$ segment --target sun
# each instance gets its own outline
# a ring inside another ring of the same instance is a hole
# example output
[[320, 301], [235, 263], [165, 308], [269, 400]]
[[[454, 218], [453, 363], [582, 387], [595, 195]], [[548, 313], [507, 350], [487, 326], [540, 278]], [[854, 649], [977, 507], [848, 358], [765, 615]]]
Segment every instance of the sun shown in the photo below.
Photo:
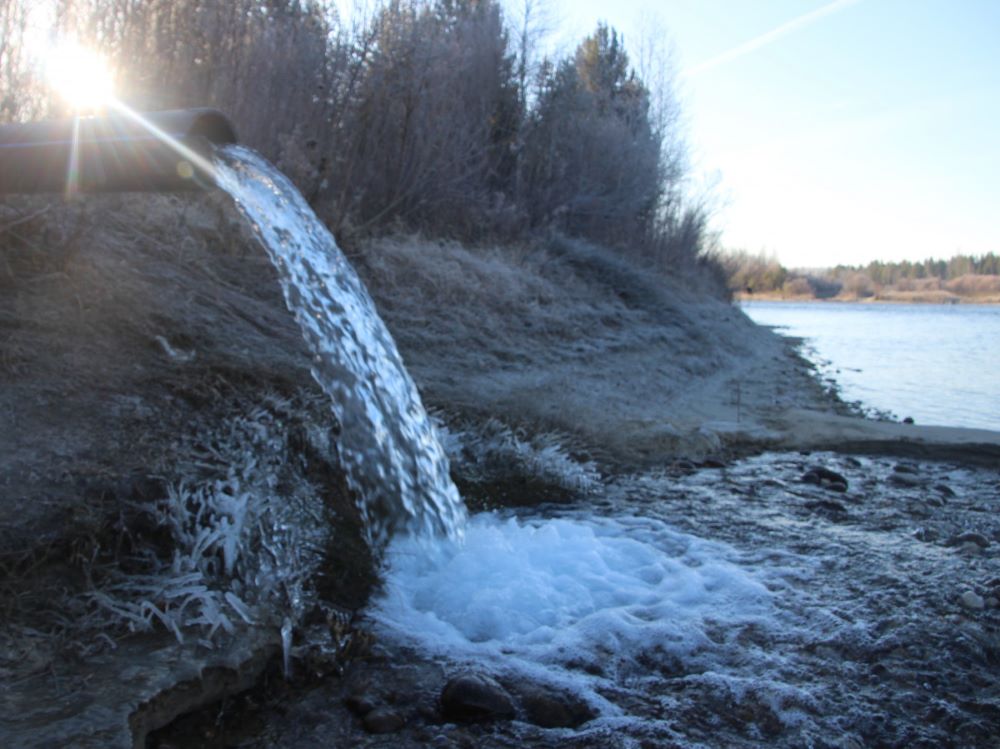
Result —
[[102, 109], [112, 101], [114, 94], [113, 78], [105, 61], [95, 52], [69, 40], [65, 40], [51, 47], [45, 61], [47, 78], [55, 90], [78, 112], [98, 110]]

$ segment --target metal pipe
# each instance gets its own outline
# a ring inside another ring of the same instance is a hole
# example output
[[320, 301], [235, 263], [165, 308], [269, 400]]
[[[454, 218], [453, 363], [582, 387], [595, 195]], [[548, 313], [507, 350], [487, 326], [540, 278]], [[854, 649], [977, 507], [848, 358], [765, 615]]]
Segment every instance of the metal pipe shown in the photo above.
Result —
[[[134, 117], [115, 115], [0, 126], [0, 193], [26, 193], [74, 191], [97, 192], [132, 191], [174, 191], [211, 188], [216, 185], [211, 165], [212, 146], [237, 142], [235, 130], [225, 115], [215, 109], [190, 109], [147, 113]], [[169, 143], [170, 138], [202, 158], [189, 158]], [[165, 139], [153, 132], [154, 128], [170, 137]]]

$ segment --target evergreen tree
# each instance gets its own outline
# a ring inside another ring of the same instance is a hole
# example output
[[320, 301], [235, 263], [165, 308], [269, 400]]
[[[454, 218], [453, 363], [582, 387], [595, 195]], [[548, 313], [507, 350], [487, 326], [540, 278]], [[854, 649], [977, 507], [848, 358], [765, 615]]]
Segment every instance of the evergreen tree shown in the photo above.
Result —
[[649, 94], [630, 68], [620, 37], [614, 30], [602, 25], [579, 45], [574, 56], [546, 73], [540, 85], [536, 109], [526, 127], [523, 173], [527, 203], [535, 224], [556, 223], [568, 231], [599, 239], [639, 237], [650, 224], [662, 190], [659, 143], [649, 123]]

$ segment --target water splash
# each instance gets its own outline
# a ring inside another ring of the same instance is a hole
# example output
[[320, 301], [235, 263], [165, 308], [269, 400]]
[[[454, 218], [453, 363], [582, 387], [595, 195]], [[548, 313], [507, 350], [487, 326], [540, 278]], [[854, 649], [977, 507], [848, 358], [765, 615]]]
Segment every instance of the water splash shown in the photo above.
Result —
[[352, 489], [357, 493], [370, 541], [380, 547], [397, 532], [418, 536], [444, 535], [454, 539], [460, 536], [465, 520], [465, 508], [449, 475], [449, 465], [414, 384], [405, 369], [394, 342], [365, 287], [329, 233], [291, 182], [258, 154], [241, 146], [229, 146], [216, 153], [217, 183], [232, 196], [278, 270], [286, 302], [298, 322], [313, 355], [312, 375], [332, 400], [334, 412], [342, 428], [337, 450]]

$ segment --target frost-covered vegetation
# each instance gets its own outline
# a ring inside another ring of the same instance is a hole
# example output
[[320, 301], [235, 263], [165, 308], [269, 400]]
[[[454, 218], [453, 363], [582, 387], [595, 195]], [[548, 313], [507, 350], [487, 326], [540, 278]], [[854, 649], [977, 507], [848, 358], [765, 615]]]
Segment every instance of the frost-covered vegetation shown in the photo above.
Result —
[[555, 488], [581, 495], [593, 492], [601, 485], [601, 475], [591, 460], [575, 458], [562, 444], [565, 438], [551, 433], [526, 434], [492, 418], [483, 425], [449, 429], [443, 422], [437, 425], [438, 434], [457, 475], [468, 481], [484, 483], [517, 480], [538, 482], [550, 490]]
[[[214, 105], [230, 114], [242, 139], [290, 175], [317, 212], [344, 241], [401, 227], [466, 241], [508, 240], [550, 229], [609, 244], [665, 271], [706, 272], [697, 260], [706, 240], [706, 211], [685, 197], [686, 157], [668, 66], [653, 64], [670, 56], [641, 40], [637, 55], [646, 81], [638, 75], [620, 34], [602, 24], [564, 58], [546, 58], [540, 19], [545, 4], [526, 0], [509, 16], [497, 0], [394, 0], [342, 19], [332, 2], [321, 0], [150, 0], [138, 4], [109, 0], [59, 0], [51, 17], [52, 33], [73, 35], [102, 52], [114, 68], [120, 99], [139, 110]], [[63, 115], [66, 109], [40, 82], [32, 46], [41, 14], [28, 0], [0, 0], [0, 122]]]
[[[136, 504], [134, 511], [145, 518], [131, 524], [154, 528], [160, 540], [131, 538], [129, 556], [105, 567], [97, 563], [90, 571], [94, 587], [85, 597], [92, 605], [84, 620], [112, 630], [146, 631], [158, 622], [183, 641], [187, 630], [197, 632], [202, 643], [211, 646], [217, 634], [233, 634], [236, 623], [282, 625], [270, 620], [275, 616], [298, 622], [312, 599], [311, 587], [328, 541], [330, 518], [319, 493], [294, 459], [283, 421], [299, 405], [273, 395], [269, 403], [249, 407], [212, 431], [197, 431], [187, 439], [188, 463], [178, 466], [177, 479], [168, 485], [166, 496], [152, 504]], [[329, 437], [319, 425], [307, 436], [319, 449], [330, 450]]]

